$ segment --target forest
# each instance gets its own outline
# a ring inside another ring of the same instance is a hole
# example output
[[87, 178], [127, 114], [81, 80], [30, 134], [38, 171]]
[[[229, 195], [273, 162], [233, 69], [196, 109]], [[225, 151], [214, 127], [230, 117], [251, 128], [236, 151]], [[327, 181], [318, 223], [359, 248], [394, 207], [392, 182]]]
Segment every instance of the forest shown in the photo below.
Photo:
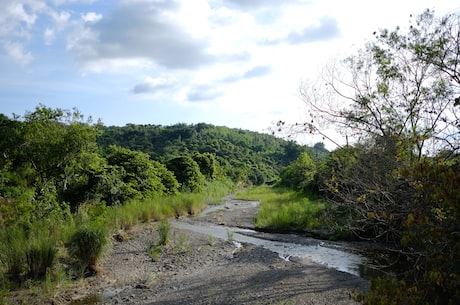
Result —
[[[291, 134], [308, 132], [328, 137], [323, 126], [336, 126], [348, 141], [329, 153], [322, 142], [308, 148], [272, 135], [204, 124], [104, 126], [75, 110], [52, 109], [42, 105], [22, 116], [0, 116], [0, 268], [1, 294], [39, 282], [56, 281], [65, 274], [75, 278], [96, 272], [97, 261], [110, 232], [139, 221], [162, 220], [181, 215], [193, 215], [211, 201], [238, 188], [265, 185], [295, 192], [299, 198], [314, 198], [322, 202], [305, 223], [288, 225], [302, 231], [317, 227], [328, 228], [334, 238], [344, 238], [382, 244], [395, 254], [405, 266], [398, 274], [382, 276], [372, 280], [369, 291], [355, 292], [352, 298], [364, 304], [458, 304], [460, 299], [460, 119], [458, 112], [460, 105], [460, 17], [454, 14], [438, 17], [429, 10], [413, 18], [406, 32], [400, 29], [375, 31], [373, 40], [354, 54], [326, 67], [318, 81], [302, 83], [300, 94], [309, 114], [303, 123], [278, 122], [274, 132]], [[301, 203], [292, 215], [311, 213]], [[286, 209], [277, 205], [272, 212]]]

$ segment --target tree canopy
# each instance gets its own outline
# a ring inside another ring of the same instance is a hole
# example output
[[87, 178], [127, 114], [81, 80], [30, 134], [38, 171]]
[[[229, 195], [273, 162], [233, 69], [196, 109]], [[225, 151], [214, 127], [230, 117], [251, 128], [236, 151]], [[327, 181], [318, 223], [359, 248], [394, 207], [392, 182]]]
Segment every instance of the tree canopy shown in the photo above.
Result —
[[[149, 125], [139, 125], [129, 124], [123, 127], [111, 126], [103, 128], [103, 133], [98, 139], [98, 143], [103, 147], [115, 145], [145, 152], [154, 160], [165, 163], [174, 158], [185, 156], [192, 157], [199, 165], [205, 176], [217, 174], [214, 167], [218, 163], [219, 169], [223, 175], [230, 177], [236, 182], [248, 183], [257, 185], [276, 180], [282, 168], [297, 158], [301, 152], [311, 149], [291, 141], [287, 141], [270, 135], [238, 129], [234, 129], [202, 123], [194, 125], [181, 124], [171, 126]], [[202, 165], [207, 161], [212, 162], [207, 169]], [[318, 156], [328, 152], [323, 150], [318, 150]]]

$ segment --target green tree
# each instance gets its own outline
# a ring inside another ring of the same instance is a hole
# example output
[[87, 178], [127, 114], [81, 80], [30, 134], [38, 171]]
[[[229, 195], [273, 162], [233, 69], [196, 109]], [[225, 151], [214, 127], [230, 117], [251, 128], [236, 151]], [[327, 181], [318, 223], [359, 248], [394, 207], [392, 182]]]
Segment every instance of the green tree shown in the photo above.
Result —
[[174, 173], [167, 169], [167, 167], [163, 164], [157, 161], [152, 161], [152, 164], [154, 168], [156, 173], [161, 180], [162, 185], [163, 184], [165, 188], [164, 193], [169, 195], [173, 195], [178, 193], [180, 185], [175, 176], [174, 177]]
[[[258, 184], [275, 180], [283, 167], [295, 160], [306, 148], [293, 141], [287, 141], [271, 135], [242, 130], [216, 126], [202, 123], [195, 125], [178, 124], [170, 126], [148, 125], [129, 125], [122, 127], [112, 126], [104, 128], [104, 132], [97, 142], [103, 147], [107, 147], [112, 144], [135, 150], [139, 150], [149, 154], [151, 158], [165, 164], [169, 160], [179, 156], [189, 156], [193, 158], [197, 155], [208, 153], [216, 157], [219, 174], [228, 176], [235, 182]], [[208, 173], [202, 172], [206, 177], [215, 170], [208, 165]], [[206, 164], [199, 164], [201, 169], [206, 171]], [[206, 158], [212, 163], [212, 159]]]
[[[2, 131], [0, 143], [2, 151], [2, 169], [5, 173], [0, 192], [7, 203], [4, 207], [17, 205], [24, 214], [17, 218], [42, 218], [54, 213], [66, 213], [67, 205], [63, 199], [65, 192], [79, 182], [84, 154], [95, 151], [96, 147], [96, 140], [99, 130], [99, 124], [93, 124], [91, 118], [86, 120], [76, 109], [69, 111], [58, 109], [53, 109], [40, 105], [32, 112], [28, 112], [22, 117], [17, 116], [12, 120], [8, 120], [3, 117], [1, 124]], [[24, 196], [32, 192], [32, 196]]]
[[215, 155], [210, 153], [198, 153], [193, 156], [193, 160], [197, 163], [199, 167], [201, 172], [206, 178], [211, 180], [217, 178], [219, 171], [219, 165]]
[[180, 184], [180, 190], [187, 192], [199, 192], [203, 190], [205, 179], [204, 175], [200, 171], [200, 169], [198, 165], [192, 158], [187, 156], [182, 156], [184, 157], [179, 157], [169, 160], [166, 165], [169, 170], [173, 172], [177, 180]]
[[[125, 188], [122, 201], [125, 201], [131, 198], [147, 198], [153, 196], [161, 195], [167, 191], [166, 187], [162, 182], [162, 174], [165, 181], [168, 179], [165, 175], [164, 169], [157, 163], [152, 162], [148, 154], [138, 151], [134, 151], [129, 149], [116, 146], [110, 146], [107, 156], [107, 161], [109, 165], [122, 168], [123, 170], [123, 177], [122, 179], [125, 185]], [[172, 183], [171, 177], [169, 177], [170, 181], [168, 182], [170, 187], [174, 187], [170, 184]]]
[[301, 190], [305, 191], [311, 188], [313, 183], [316, 170], [316, 166], [313, 161], [307, 153], [303, 151], [300, 156], [283, 170], [281, 174], [281, 184]]

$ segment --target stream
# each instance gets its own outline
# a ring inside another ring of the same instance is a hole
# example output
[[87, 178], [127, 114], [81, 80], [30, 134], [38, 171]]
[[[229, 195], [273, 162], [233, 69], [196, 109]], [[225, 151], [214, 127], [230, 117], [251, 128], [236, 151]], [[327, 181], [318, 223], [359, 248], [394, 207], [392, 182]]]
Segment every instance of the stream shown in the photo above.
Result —
[[228, 199], [224, 205], [214, 206], [209, 207], [196, 217], [185, 219], [172, 221], [171, 224], [174, 227], [187, 230], [221, 239], [233, 241], [235, 247], [241, 247], [244, 242], [265, 248], [273, 252], [277, 253], [280, 258], [287, 261], [293, 258], [306, 258], [325, 266], [331, 268], [367, 279], [371, 279], [382, 273], [374, 263], [372, 253], [363, 254], [364, 252], [352, 243], [321, 240], [316, 239], [293, 234], [269, 233], [265, 233], [250, 229], [213, 223], [209, 221], [209, 215], [221, 215], [226, 214], [226, 220], [233, 212], [233, 223], [237, 217], [244, 217], [252, 219], [252, 215], [256, 210], [257, 202]]

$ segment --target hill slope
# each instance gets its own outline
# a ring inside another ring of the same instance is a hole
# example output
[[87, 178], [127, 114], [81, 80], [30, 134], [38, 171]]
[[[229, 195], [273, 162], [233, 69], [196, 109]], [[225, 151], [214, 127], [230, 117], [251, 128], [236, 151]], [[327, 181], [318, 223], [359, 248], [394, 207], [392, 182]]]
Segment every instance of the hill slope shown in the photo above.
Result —
[[111, 126], [103, 127], [103, 133], [98, 140], [99, 145], [106, 148], [110, 145], [116, 145], [148, 153], [154, 160], [165, 162], [175, 157], [187, 155], [191, 156], [197, 153], [211, 153], [216, 155], [226, 175], [230, 177], [235, 181], [246, 182], [257, 184], [261, 184], [274, 179], [278, 176], [280, 170], [298, 157], [301, 152], [308, 150], [306, 146], [300, 146], [294, 142], [281, 139], [271, 135], [244, 130], [215, 126], [203, 123], [191, 125], [181, 123], [169, 126], [153, 125], [139, 125], [129, 124], [123, 127]]

